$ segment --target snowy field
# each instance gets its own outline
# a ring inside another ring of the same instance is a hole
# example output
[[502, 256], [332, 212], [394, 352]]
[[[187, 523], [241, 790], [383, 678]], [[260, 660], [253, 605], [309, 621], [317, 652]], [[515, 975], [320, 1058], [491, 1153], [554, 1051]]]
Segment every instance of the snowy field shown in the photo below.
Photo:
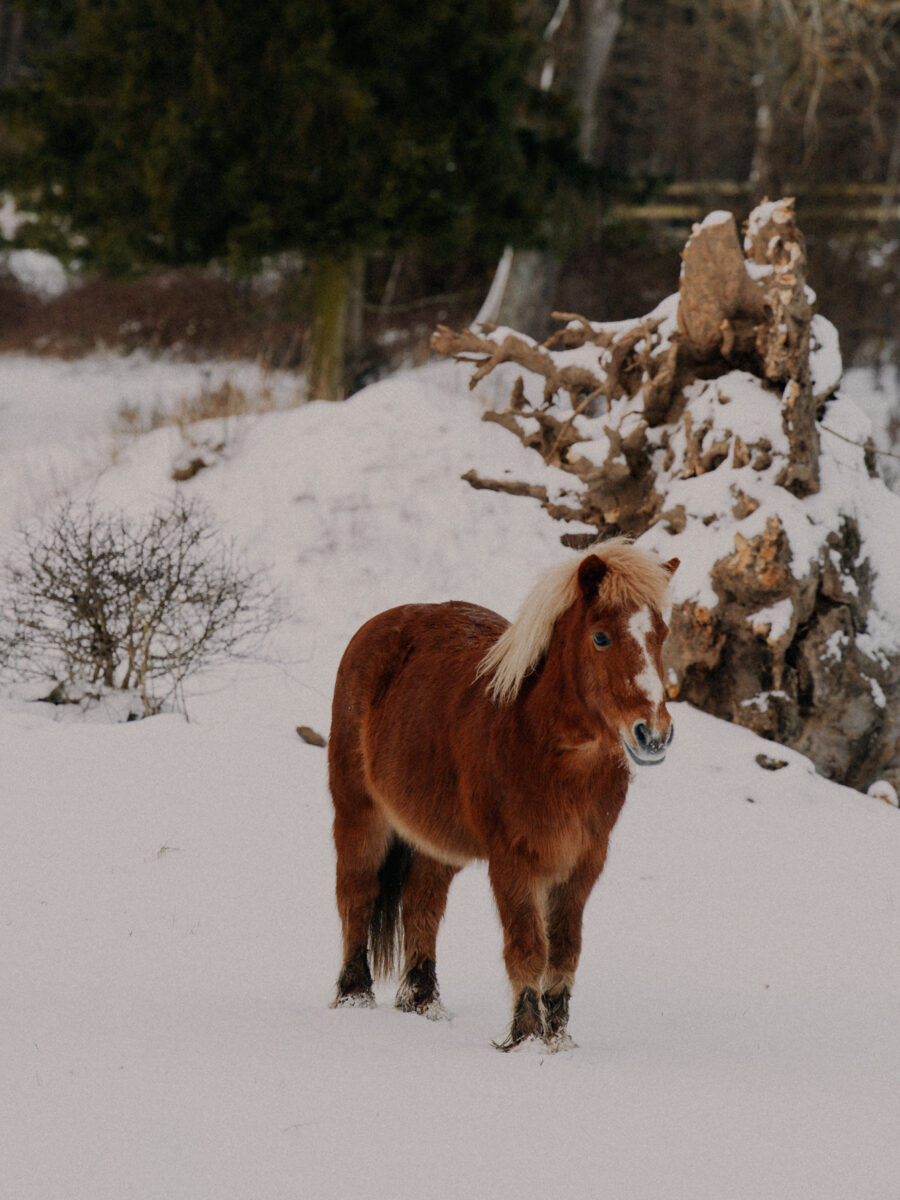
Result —
[[[496, 426], [485, 425], [459, 371], [447, 363], [377, 384], [343, 406], [318, 404], [233, 422], [208, 434], [225, 452], [183, 488], [203, 501], [279, 583], [288, 613], [264, 661], [232, 666], [193, 683], [187, 711], [122, 725], [27, 701], [22, 692], [0, 695], [0, 938], [0, 1101], [4, 1146], [0, 1194], [19, 1200], [291, 1200], [595, 1197], [626, 1200], [898, 1200], [900, 1179], [897, 1107], [900, 1078], [900, 812], [817, 777], [804, 758], [676, 704], [677, 738], [664, 766], [638, 772], [611, 844], [609, 865], [589, 904], [570, 1029], [579, 1047], [561, 1055], [495, 1052], [510, 1017], [499, 926], [482, 868], [470, 867], [455, 880], [437, 952], [442, 995], [453, 1019], [435, 1023], [395, 1011], [386, 986], [374, 1011], [328, 1009], [340, 961], [325, 754], [295, 736], [297, 723], [327, 732], [333, 675], [347, 639], [365, 618], [398, 601], [466, 598], [512, 615], [540, 570], [564, 557], [556, 527], [534, 502], [471, 489], [459, 479], [476, 459], [483, 474], [516, 473], [521, 446]], [[134, 439], [111, 434], [110, 419], [123, 406], [172, 406], [213, 377], [171, 364], [98, 358], [70, 364], [0, 358], [0, 542], [57, 497], [72, 494], [141, 512], [172, 495], [171, 465], [186, 448], [173, 426]], [[762, 750], [789, 762], [775, 773], [756, 764]]]

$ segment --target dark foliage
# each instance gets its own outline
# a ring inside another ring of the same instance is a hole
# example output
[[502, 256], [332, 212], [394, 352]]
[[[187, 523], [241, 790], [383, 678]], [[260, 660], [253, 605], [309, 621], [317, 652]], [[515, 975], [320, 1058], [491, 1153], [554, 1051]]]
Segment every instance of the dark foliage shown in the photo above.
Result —
[[534, 42], [517, 21], [513, 0], [398, 0], [386, 5], [364, 0], [231, 0], [182, 0], [178, 5], [142, 0], [106, 0], [93, 4], [23, 0], [35, 35], [26, 73], [4, 97], [3, 157], [21, 192], [30, 190], [44, 223], [32, 232], [46, 244], [70, 245], [73, 232], [87, 238], [83, 253], [122, 271], [142, 263], [205, 263], [218, 256], [244, 262], [285, 248], [336, 258], [428, 240], [449, 253], [477, 242], [483, 250], [533, 239], [562, 183], [584, 178], [573, 147], [576, 116], [567, 104], [526, 81]]

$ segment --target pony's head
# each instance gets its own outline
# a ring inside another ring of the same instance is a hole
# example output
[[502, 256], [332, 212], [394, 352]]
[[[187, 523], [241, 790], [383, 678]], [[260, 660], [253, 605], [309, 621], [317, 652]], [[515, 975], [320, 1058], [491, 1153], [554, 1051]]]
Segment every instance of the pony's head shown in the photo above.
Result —
[[575, 653], [580, 665], [579, 682], [588, 709], [617, 732], [625, 750], [635, 763], [646, 765], [662, 762], [673, 737], [673, 725], [666, 706], [663, 678], [662, 649], [668, 630], [664, 616], [668, 582], [679, 564], [677, 558], [665, 563], [625, 542], [600, 548], [580, 562], [577, 573], [583, 646]]
[[541, 664], [556, 633], [563, 668], [579, 699], [579, 706], [588, 728], [618, 739], [629, 756], [642, 766], [663, 761], [674, 731], [666, 705], [661, 651], [668, 631], [665, 619], [668, 585], [679, 559], [662, 562], [655, 555], [634, 546], [624, 537], [602, 543], [581, 559], [548, 572], [536, 585], [517, 617], [483, 659], [479, 673], [492, 675], [489, 691], [497, 702], [509, 702], [517, 696], [526, 677]]

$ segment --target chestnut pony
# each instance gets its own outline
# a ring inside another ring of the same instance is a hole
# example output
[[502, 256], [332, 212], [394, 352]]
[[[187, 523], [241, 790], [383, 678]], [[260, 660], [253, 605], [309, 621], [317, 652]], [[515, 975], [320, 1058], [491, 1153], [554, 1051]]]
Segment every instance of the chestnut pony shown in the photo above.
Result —
[[365, 623], [348, 645], [337, 674], [329, 752], [337, 866], [336, 895], [343, 931], [343, 962], [334, 1005], [374, 1005], [369, 948], [376, 977], [403, 969], [396, 1007], [435, 1018], [442, 1015], [435, 970], [436, 937], [451, 880], [469, 860], [485, 859], [504, 934], [504, 958], [515, 1002], [504, 1051], [535, 1037], [554, 1050], [572, 1044], [566, 1032], [570, 995], [580, 952], [583, 908], [605, 862], [608, 840], [627, 793], [630, 757], [638, 765], [662, 762], [674, 731], [665, 703], [661, 659], [667, 586], [679, 560], [664, 563], [620, 537], [600, 544], [589, 554], [553, 569], [539, 580], [512, 625], [492, 611], [467, 603], [413, 604], [388, 610]]

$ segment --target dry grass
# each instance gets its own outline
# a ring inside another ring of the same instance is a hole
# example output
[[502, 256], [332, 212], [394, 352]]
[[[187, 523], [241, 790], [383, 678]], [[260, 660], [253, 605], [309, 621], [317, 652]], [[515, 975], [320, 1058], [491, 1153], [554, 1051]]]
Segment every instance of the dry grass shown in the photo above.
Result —
[[270, 412], [279, 407], [272, 389], [265, 382], [256, 392], [250, 393], [228, 380], [215, 388], [205, 389], [197, 395], [181, 398], [174, 408], [158, 406], [146, 411], [126, 404], [119, 410], [115, 424], [115, 434], [126, 436], [138, 436], [166, 426], [175, 426], [185, 435], [189, 427], [208, 420], [224, 420]]
[[193, 478], [199, 471], [214, 465], [233, 446], [241, 428], [241, 419], [270, 412], [281, 407], [272, 388], [263, 383], [256, 391], [249, 393], [227, 379], [216, 388], [208, 388], [193, 396], [184, 397], [173, 407], [158, 406], [150, 410], [143, 410], [130, 406], [122, 406], [112, 424], [111, 461], [117, 461], [125, 446], [136, 438], [163, 427], [175, 427], [180, 435], [181, 448], [172, 461], [171, 478], [180, 482]]

